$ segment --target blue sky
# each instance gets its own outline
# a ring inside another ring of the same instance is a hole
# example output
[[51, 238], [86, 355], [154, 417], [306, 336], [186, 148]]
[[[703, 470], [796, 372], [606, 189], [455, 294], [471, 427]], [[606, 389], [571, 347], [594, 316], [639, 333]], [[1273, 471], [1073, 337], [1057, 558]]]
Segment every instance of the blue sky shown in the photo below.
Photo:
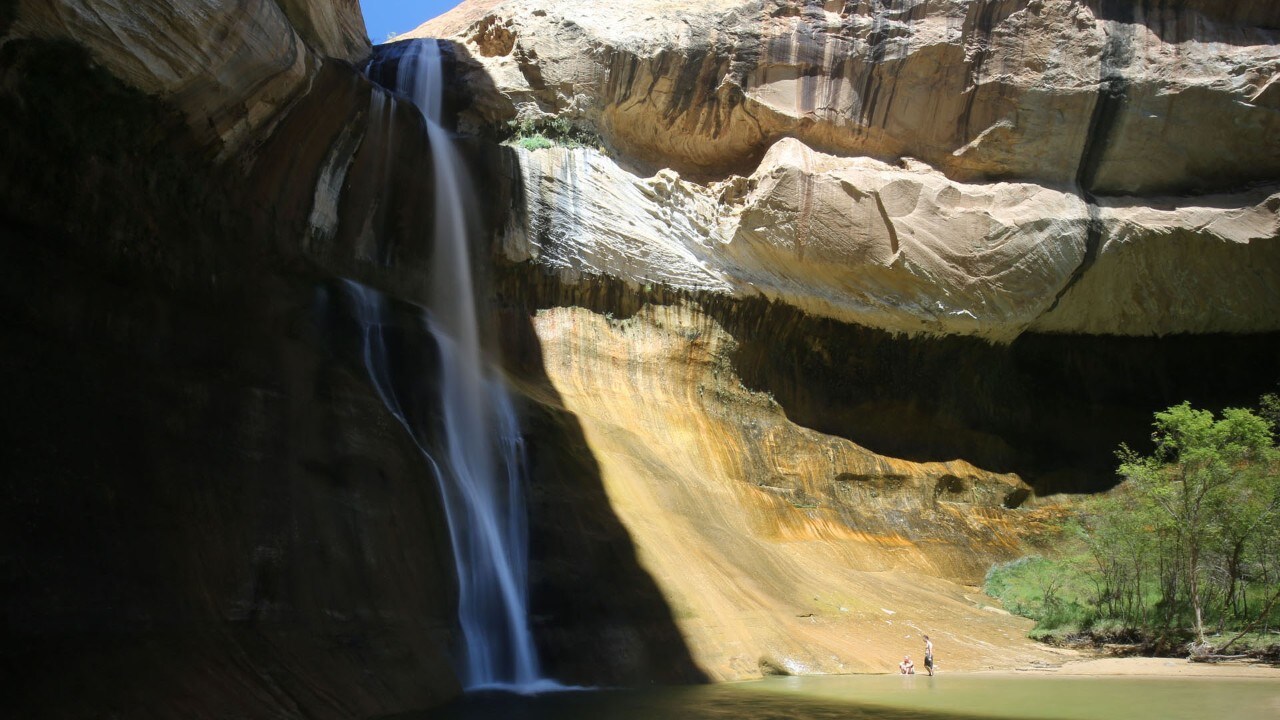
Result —
[[409, 31], [426, 21], [439, 15], [459, 4], [459, 0], [360, 0], [369, 37], [375, 44], [384, 42], [389, 34], [397, 34]]

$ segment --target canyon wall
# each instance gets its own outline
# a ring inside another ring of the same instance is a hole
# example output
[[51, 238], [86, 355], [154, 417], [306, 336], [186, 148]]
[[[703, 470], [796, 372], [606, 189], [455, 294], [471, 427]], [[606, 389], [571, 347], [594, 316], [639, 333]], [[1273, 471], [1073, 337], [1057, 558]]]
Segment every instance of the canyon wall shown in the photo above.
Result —
[[[434, 246], [431, 153], [420, 112], [362, 75], [368, 45], [355, 3], [83, 3], [0, 3], [0, 227], [3, 376], [11, 400], [3, 410], [5, 639], [0, 665], [11, 708], [24, 717], [117, 716], [130, 717], [368, 717], [439, 705], [458, 694], [457, 578], [437, 486], [417, 443], [438, 452], [437, 347], [422, 325]], [[565, 495], [585, 524], [556, 533], [556, 556], [542, 559], [553, 625], [592, 617], [634, 638], [626, 658], [609, 647], [565, 647], [596, 682], [636, 683], [701, 680], [658, 590], [637, 562], [628, 536], [600, 492], [575, 419], [543, 413], [549, 441], [583, 455], [583, 474]], [[391, 355], [386, 381], [404, 398], [411, 438], [368, 378], [366, 347], [371, 329], [351, 283], [384, 294], [379, 332]], [[628, 588], [627, 601], [568, 605], [590, 583]]]
[[[1280, 68], [1275, 10], [1208, 11], [1182, 3], [1080, 2], [709, 2], [690, 6], [640, 1], [612, 3], [585, 14], [553, 0], [525, 0], [499, 4], [461, 28], [446, 15], [414, 33], [453, 33], [471, 58], [469, 80], [476, 97], [463, 122], [500, 133], [508, 122], [543, 124], [556, 117], [597, 135], [603, 153], [532, 158], [521, 166], [531, 206], [554, 224], [573, 213], [584, 231], [518, 242], [505, 253], [516, 260], [543, 253], [554, 270], [573, 257], [576, 270], [743, 296], [762, 295], [822, 316], [897, 333], [975, 335], [1006, 343], [1026, 332], [1127, 335], [1276, 332], [1280, 304], [1277, 249], [1280, 109], [1274, 83]], [[576, 186], [612, 188], [571, 198]]]
[[[460, 124], [492, 137], [562, 136], [559, 148], [517, 149], [502, 171], [516, 187], [512, 219], [495, 240], [501, 258], [547, 276], [548, 298], [602, 295], [590, 285], [621, 283], [608, 302], [617, 311], [661, 290], [740, 318], [767, 307], [769, 316], [738, 320], [741, 332], [770, 328], [777, 353], [740, 361], [745, 381], [774, 396], [805, 425], [911, 459], [966, 458], [989, 468], [1019, 472], [1044, 489], [1106, 487], [1114, 444], [1143, 439], [1150, 411], [1185, 398], [1211, 406], [1251, 402], [1280, 376], [1276, 347], [1280, 301], [1280, 171], [1272, 154], [1280, 112], [1272, 91], [1280, 70], [1280, 17], [1267, 4], [1141, 2], [706, 2], [694, 6], [638, 1], [607, 4], [586, 15], [551, 0], [468, 3], [415, 31], [455, 37], [471, 99]], [[748, 354], [753, 338], [731, 331]], [[1079, 475], [1064, 485], [1049, 477]]]
[[[449, 37], [451, 96], [483, 194], [495, 311], [489, 334], [522, 398], [531, 472], [533, 628], [552, 674], [572, 682], [617, 684], [886, 669], [922, 630], [934, 636], [946, 669], [1002, 667], [1051, 657], [975, 588], [988, 564], [1035, 549], [1046, 513], [1035, 496], [1107, 487], [1116, 444], [1143, 441], [1152, 410], [1185, 399], [1207, 406], [1249, 402], [1280, 378], [1278, 15], [1272, 3], [1000, 1], [805, 2], [580, 2], [467, 2], [421, 32]], [[350, 0], [150, 3], [0, 1], [0, 230], [4, 408], [6, 642], [0, 660], [22, 716], [371, 716], [438, 704], [457, 694], [455, 581], [439, 499], [417, 449], [368, 381], [348, 280], [386, 294], [395, 383], [421, 396], [413, 431], [431, 443], [436, 348], [420, 327], [433, 251], [430, 152], [418, 111], [360, 74], [369, 44]], [[559, 147], [530, 150], [493, 144], [516, 133], [547, 133]]]
[[[348, 63], [369, 50], [356, 3], [292, 3], [285, 12], [271, 3], [3, 3], [0, 15], [0, 364], [7, 403], [0, 414], [5, 638], [0, 660], [6, 711], [16, 717], [360, 717], [435, 705], [459, 692], [452, 668], [456, 610], [454, 571], [437, 492], [415, 448], [363, 375], [359, 326], [336, 278], [378, 278], [384, 287], [419, 287], [431, 240], [419, 232], [432, 215], [419, 199], [430, 181], [413, 168], [428, 158], [419, 115], [363, 80]], [[435, 348], [422, 334], [417, 308], [403, 304], [387, 322], [404, 358], [398, 379], [407, 383], [433, 371]], [[399, 182], [399, 191], [372, 186], [338, 196], [344, 175]], [[388, 141], [395, 129], [403, 166], [391, 167]], [[386, 268], [392, 258], [404, 269], [399, 277]]]
[[[1031, 492], [1015, 475], [992, 474], [963, 461], [917, 463], [876, 455], [848, 441], [795, 425], [769, 395], [744, 388], [732, 365], [735, 342], [713, 318], [682, 304], [647, 306], [625, 320], [579, 307], [550, 307], [535, 313], [524, 335], [536, 339], [519, 354], [536, 370], [517, 383], [532, 401], [577, 417], [609, 503], [631, 535], [641, 565], [652, 575], [699, 667], [714, 680], [741, 680], [765, 675], [888, 671], [924, 631], [946, 640], [948, 669], [956, 670], [1014, 666], [1053, 659], [1053, 654], [1025, 640], [1027, 621], [1010, 617], [974, 588], [993, 560], [1014, 557], [1033, 530], [1036, 514], [1016, 509]], [[592, 624], [574, 622], [546, 628], [548, 653], [558, 673], [570, 678], [593, 677], [582, 665], [593, 643], [623, 654], [637, 643], [616, 625], [601, 633]], [[535, 476], [535, 487], [549, 491], [581, 481]]]
[[[452, 38], [468, 97], [459, 127], [513, 147], [488, 162], [514, 211], [494, 236], [499, 295], [535, 338], [509, 350], [517, 367], [536, 367], [530, 399], [579, 417], [606, 491], [702, 668], [719, 679], [768, 673], [881, 669], [903, 641], [894, 631], [943, 633], [957, 668], [1030, 658], [1011, 620], [987, 628], [979, 596], [966, 589], [989, 563], [1032, 551], [1044, 499], [1020, 508], [1022, 498], [1105, 489], [1114, 483], [1115, 447], [1145, 443], [1152, 412], [1185, 399], [1209, 407], [1254, 403], [1280, 376], [1280, 161], [1274, 152], [1280, 114], [1273, 88], [1280, 71], [1280, 14], [1262, 3], [1008, 1], [809, 2], [718, 0], [690, 4], [634, 0], [583, 7], [554, 0], [472, 1], [409, 34]], [[917, 605], [923, 587], [948, 602], [945, 613]]]

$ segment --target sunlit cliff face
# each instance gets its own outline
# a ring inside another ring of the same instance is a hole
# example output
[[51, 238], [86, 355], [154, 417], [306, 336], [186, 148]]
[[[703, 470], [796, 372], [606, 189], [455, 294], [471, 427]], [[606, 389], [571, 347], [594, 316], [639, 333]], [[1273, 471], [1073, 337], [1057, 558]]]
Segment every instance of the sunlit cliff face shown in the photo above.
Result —
[[1273, 308], [1280, 304], [1277, 248], [1280, 159], [1268, 138], [1280, 132], [1273, 78], [1280, 69], [1274, 12], [1249, 3], [1226, 6], [1068, 2], [951, 2], [890, 5], [710, 2], [693, 7], [655, 2], [614, 3], [585, 14], [555, 0], [524, 0], [491, 7], [473, 2], [417, 31], [453, 36], [472, 100], [461, 123], [483, 133], [558, 118], [600, 138], [580, 152], [546, 149], [522, 160], [520, 169], [529, 226], [507, 234], [505, 253], [517, 262], [531, 259], [570, 279], [586, 272], [734, 297], [766, 297], [818, 315], [898, 334], [978, 336], [1004, 344], [1028, 332], [1133, 336], [1280, 331]]
[[[977, 584], [991, 562], [1017, 554], [1026, 519], [1015, 507], [1028, 493], [1017, 477], [985, 472], [965, 462], [911, 463], [877, 455], [846, 441], [790, 423], [772, 397], [745, 389], [730, 363], [734, 342], [714, 320], [686, 306], [649, 307], [622, 321], [574, 307], [540, 310], [532, 320], [540, 345], [546, 383], [525, 386], [531, 400], [568, 410], [580, 425], [609, 502], [635, 543], [640, 564], [653, 575], [697, 663], [716, 679], [742, 679], [770, 673], [881, 671], [890, 666], [904, 635], [935, 627], [950, 639], [952, 668], [1028, 661], [1042, 654], [1022, 641], [1020, 623], [990, 609], [991, 602], [965, 585]], [[565, 522], [564, 517], [535, 519], [535, 524]], [[541, 479], [550, 487], [576, 481]]]
[[[966, 459], [985, 469], [1017, 473], [1043, 491], [1108, 487], [1117, 443], [1144, 440], [1150, 411], [1191, 397], [1208, 405], [1251, 402], [1280, 375], [1275, 348], [1280, 287], [1280, 163], [1260, 136], [1276, 129], [1270, 77], [1280, 71], [1275, 11], [1258, 5], [968, 2], [890, 5], [707, 2], [692, 10], [668, 3], [620, 2], [577, 19], [567, 6], [548, 0], [472, 2], [418, 30], [453, 36], [461, 80], [471, 93], [460, 124], [482, 134], [567, 123], [578, 129], [557, 148], [521, 150], [489, 164], [515, 210], [495, 233], [499, 260], [528, 270], [517, 290], [536, 306], [584, 303], [598, 311], [631, 312], [650, 299], [688, 298], [721, 321], [739, 346], [733, 362], [749, 388], [770, 392], [794, 421], [893, 456], [921, 460]], [[1244, 134], [1217, 132], [1226, 117]]]

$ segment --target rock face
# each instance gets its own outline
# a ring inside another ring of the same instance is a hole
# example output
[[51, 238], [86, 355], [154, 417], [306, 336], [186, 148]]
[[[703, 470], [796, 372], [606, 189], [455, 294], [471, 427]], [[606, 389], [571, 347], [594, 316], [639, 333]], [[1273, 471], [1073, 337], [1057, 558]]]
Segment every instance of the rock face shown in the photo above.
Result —
[[[0, 421], [5, 633], [0, 659], [8, 712], [25, 717], [353, 717], [399, 712], [440, 703], [460, 691], [451, 669], [456, 611], [454, 571], [439, 500], [419, 454], [364, 377], [357, 326], [335, 277], [366, 278], [395, 259], [403, 273], [382, 272], [382, 285], [412, 297], [431, 243], [419, 234], [431, 213], [419, 200], [388, 209], [398, 192], [420, 199], [424, 187], [414, 166], [427, 158], [419, 117], [359, 77], [347, 64], [318, 56], [321, 21], [296, 33], [276, 3], [30, 3], [0, 6], [0, 344], [5, 347], [0, 372], [8, 397]], [[409, 379], [431, 371], [435, 348], [422, 336], [417, 309], [402, 305], [394, 330]], [[365, 175], [399, 182], [399, 191], [329, 192]], [[389, 172], [387, 137], [398, 128], [406, 167]], [[358, 30], [353, 3], [324, 15]], [[358, 58], [363, 30], [343, 40], [350, 59]]]
[[[580, 423], [611, 506], [633, 536], [639, 561], [652, 574], [698, 664], [714, 680], [737, 680], [779, 673], [883, 672], [894, 666], [905, 633], [929, 632], [947, 637], [949, 668], [968, 669], [1022, 663], [1048, 656], [1021, 637], [1023, 629], [1008, 617], [985, 609], [993, 603], [971, 589], [992, 562], [1017, 555], [1026, 517], [1016, 508], [1030, 491], [1016, 476], [991, 474], [964, 462], [912, 463], [875, 455], [847, 441], [792, 425], [769, 396], [744, 389], [730, 362], [735, 343], [714, 320], [689, 307], [649, 306], [623, 321], [611, 319], [579, 307], [542, 310], [531, 320], [541, 357], [525, 358], [545, 372], [545, 381], [524, 386], [532, 400], [569, 411]], [[587, 643], [591, 635], [604, 638], [622, 655], [630, 645], [625, 636], [566, 623], [548, 633], [562, 640], [566, 631], [579, 633], [574, 646]], [[590, 677], [579, 664], [561, 668], [569, 678]], [[551, 655], [572, 664], [573, 652]]]
[[[0, 554], [7, 632], [0, 659], [9, 708], [23, 717], [366, 717], [400, 713], [444, 703], [458, 693], [455, 568], [433, 475], [366, 375], [362, 326], [347, 283], [358, 281], [389, 296], [382, 334], [393, 353], [388, 381], [422, 404], [405, 410], [428, 446], [440, 421], [432, 385], [438, 348], [423, 329], [434, 215], [430, 153], [421, 116], [411, 105], [375, 86], [351, 65], [364, 41], [350, 3], [67, 3], [0, 3], [0, 343], [6, 348], [0, 370], [11, 396], [0, 414], [4, 552]], [[700, 679], [660, 597], [643, 568], [619, 560], [633, 549], [615, 514], [578, 478], [573, 496], [589, 507], [592, 548], [606, 548], [598, 564], [629, 592], [626, 600], [599, 609], [642, 655], [609, 665], [608, 648], [575, 648], [581, 664], [618, 683]], [[549, 438], [573, 440], [563, 421]], [[550, 568], [568, 553], [540, 561]]]
[[211, 0], [175, 4], [76, 0], [46, 2], [19, 0], [8, 37], [67, 40], [86, 48], [93, 60], [133, 88], [160, 97], [184, 113], [197, 135], [228, 154], [259, 133], [263, 133], [307, 87], [321, 63], [320, 57], [306, 49], [308, 44], [324, 55], [357, 62], [367, 56], [369, 47], [357, 3], [350, 0], [325, 0], [318, 2], [259, 0], [232, 5]]
[[318, 2], [294, 0], [277, 0], [277, 4], [285, 13], [294, 27], [312, 49], [324, 56], [346, 60], [355, 63], [363, 62], [368, 56], [371, 49], [358, 0], [322, 0]]
[[[466, 120], [480, 129], [557, 115], [598, 133], [610, 156], [529, 158], [522, 175], [534, 220], [555, 230], [508, 247], [510, 257], [544, 259], [546, 266], [742, 296], [758, 293], [828, 317], [895, 332], [975, 335], [1006, 342], [1026, 331], [1134, 335], [1279, 331], [1278, 202], [1280, 107], [1271, 89], [1280, 72], [1276, 12], [1249, 5], [1240, 11], [1167, 3], [994, 2], [807, 3], [612, 3], [586, 15], [553, 0], [520, 1], [472, 4], [415, 32], [452, 32], [471, 60], [470, 85], [476, 96]], [[649, 173], [665, 168], [649, 180], [635, 178], [623, 168]], [[1194, 278], [1179, 270], [1194, 262]]]
[[[1022, 663], [1045, 654], [1020, 638], [1026, 623], [994, 611], [970, 588], [989, 563], [1021, 554], [1038, 510], [1021, 505], [1033, 492], [1104, 487], [1115, 443], [1141, 441], [1152, 409], [1180, 401], [1244, 404], [1280, 376], [1276, 8], [1273, 3], [1000, 1], [606, 3], [479, 0], [445, 15], [463, 113], [495, 243], [493, 338], [523, 399], [532, 480], [533, 622], [545, 664], [564, 680], [611, 684], [755, 677], [764, 673], [884, 670], [917, 629], [946, 639], [949, 668]], [[359, 73], [368, 45], [351, 0], [154, 3], [0, 1], [0, 375], [12, 391], [4, 411], [4, 604], [11, 626], [0, 660], [23, 718], [92, 715], [341, 717], [395, 714], [452, 698], [456, 584], [437, 496], [416, 449], [367, 380], [347, 280], [388, 294], [392, 381], [422, 396], [414, 428], [430, 442], [435, 345], [420, 329], [433, 247], [430, 153], [418, 112]], [[601, 141], [529, 152], [485, 143], [511, 121]]]
[[[1087, 173], [1091, 191], [1118, 194], [1235, 188], [1242, 182], [1276, 178], [1280, 157], [1268, 141], [1280, 127], [1272, 84], [1280, 59], [1276, 45], [1280, 16], [1275, 9], [1247, 3], [1207, 4], [996, 0], [801, 3], [793, 1], [669, 3], [635, 0], [605, 4], [586, 14], [555, 0], [514, 0], [490, 8], [486, 16], [464, 27], [447, 16], [412, 33], [456, 37], [466, 42], [503, 99], [507, 115], [549, 113], [581, 118], [624, 154], [655, 166], [704, 175], [743, 170], [783, 135], [835, 154], [917, 158], [960, 180], [1017, 178], [1064, 185]], [[1227, 125], [1234, 131], [1210, 150], [1201, 140], [1204, 130]], [[478, 112], [495, 113], [495, 107], [481, 102]]]
[[1014, 472], [1025, 475], [1039, 494], [1102, 489], [1110, 482], [1117, 443], [1140, 444], [1149, 432], [1150, 411], [1189, 396], [1196, 403], [1246, 403], [1279, 366], [1280, 342], [1222, 337], [1168, 339], [1024, 335], [1006, 347], [966, 337], [909, 338], [826, 320], [780, 304], [630, 287], [621, 280], [598, 277], [573, 284], [517, 266], [502, 270], [497, 281], [512, 316], [529, 324], [502, 334], [519, 339], [508, 351], [536, 415], [561, 413], [573, 418], [573, 434], [531, 426], [529, 443], [553, 455], [536, 463], [535, 492], [545, 493], [534, 507], [535, 557], [538, 629], [555, 671], [573, 679], [593, 676], [577, 649], [605, 637], [615, 657], [638, 658], [634, 622], [586, 611], [565, 596], [586, 585], [611, 587], [611, 573], [589, 562], [556, 561], [600, 536], [584, 528], [581, 484], [600, 484], [680, 630], [695, 663], [713, 679], [745, 678], [776, 672], [876, 671], [892, 667], [904, 632], [946, 635], [953, 667], [1009, 666], [1037, 657], [1012, 619], [983, 609], [992, 602], [972, 589], [992, 561], [1033, 551], [1026, 537], [1041, 510], [1019, 505], [1032, 492]]
[[[1104, 489], [1114, 482], [1114, 447], [1144, 441], [1151, 412], [1186, 398], [1207, 406], [1251, 403], [1280, 376], [1280, 157], [1273, 151], [1280, 115], [1271, 87], [1280, 73], [1280, 14], [1259, 3], [995, 2], [617, 2], [591, 8], [550, 0], [472, 1], [412, 33], [452, 38], [470, 98], [459, 126], [485, 137], [517, 135], [514, 148], [493, 163], [515, 210], [495, 237], [500, 292], [536, 338], [513, 353], [524, 364], [537, 357], [532, 401], [577, 417], [606, 492], [701, 666], [712, 677], [889, 666], [888, 608], [944, 630], [967, 663], [984, 656], [1024, 657], [952, 582], [972, 582], [980, 566], [1016, 549], [1034, 511], [1004, 509], [998, 501], [1025, 479], [1040, 494]], [[908, 587], [929, 587], [948, 608], [932, 616]], [[534, 132], [550, 136], [551, 148], [517, 141]], [[543, 630], [567, 637], [553, 609]], [[948, 487], [975, 494], [948, 504]]]
[[1280, 193], [1267, 188], [1229, 196], [1159, 199], [1160, 208], [1123, 197], [1091, 207], [1080, 195], [1031, 183], [957, 183], [919, 164], [903, 169], [866, 158], [839, 158], [812, 151], [795, 139], [775, 143], [752, 176], [706, 185], [688, 182], [669, 170], [639, 179], [596, 150], [555, 148], [520, 154], [520, 178], [526, 206], [504, 238], [504, 253], [515, 261], [531, 260], [575, 283], [595, 275], [622, 278], [637, 287], [650, 284], [740, 298], [762, 296], [822, 316], [893, 332], [969, 335], [1007, 342], [1028, 331], [1129, 335], [1276, 330], [1277, 318], [1266, 309], [1280, 306]]

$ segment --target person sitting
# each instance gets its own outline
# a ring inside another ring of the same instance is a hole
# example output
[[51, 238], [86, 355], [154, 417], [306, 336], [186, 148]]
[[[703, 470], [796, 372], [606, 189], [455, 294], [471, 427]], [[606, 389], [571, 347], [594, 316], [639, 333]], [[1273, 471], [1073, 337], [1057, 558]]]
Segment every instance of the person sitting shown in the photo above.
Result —
[[905, 675], [908, 674], [914, 674], [914, 665], [909, 656], [904, 656], [903, 661], [899, 665], [900, 673]]

